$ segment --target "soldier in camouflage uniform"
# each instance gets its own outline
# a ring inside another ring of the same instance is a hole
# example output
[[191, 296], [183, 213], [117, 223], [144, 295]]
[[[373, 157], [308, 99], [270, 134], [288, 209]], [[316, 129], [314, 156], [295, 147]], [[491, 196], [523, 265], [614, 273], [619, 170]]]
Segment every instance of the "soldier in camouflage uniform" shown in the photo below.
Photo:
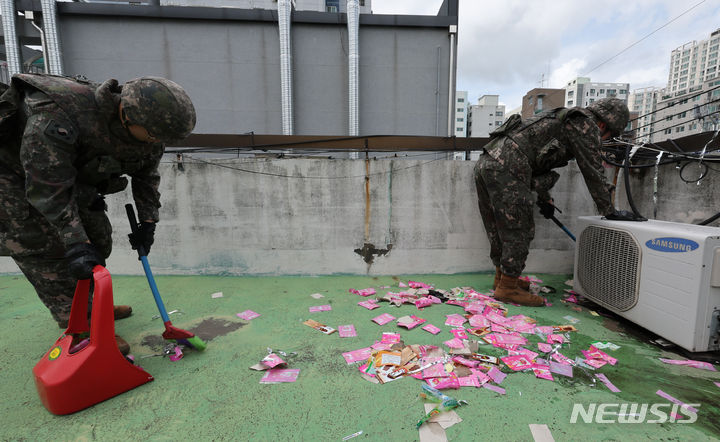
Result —
[[497, 300], [531, 306], [544, 305], [542, 298], [528, 292], [528, 282], [518, 279], [524, 267], [534, 231], [532, 191], [537, 192], [537, 203], [543, 214], [549, 219], [555, 211], [549, 191], [560, 176], [551, 169], [565, 166], [570, 159], [575, 159], [597, 208], [607, 219], [622, 220], [639, 220], [632, 213], [614, 210], [611, 200], [611, 186], [606, 182], [600, 155], [601, 141], [621, 134], [630, 118], [628, 108], [621, 100], [614, 98], [598, 100], [587, 108], [558, 108], [527, 120], [514, 116], [494, 132], [474, 170], [480, 212], [491, 247], [490, 256], [496, 268], [494, 287]]
[[[61, 328], [66, 327], [77, 280], [91, 278], [94, 265], [103, 265], [111, 252], [111, 226], [105, 212], [106, 206], [102, 196], [121, 191], [127, 186], [130, 177], [133, 197], [141, 221], [138, 234], [130, 238], [134, 248], [142, 244], [148, 252], [152, 243], [160, 205], [158, 164], [164, 151], [164, 143], [185, 138], [195, 126], [195, 112], [191, 100], [180, 86], [164, 78], [144, 77], [119, 85], [115, 79], [99, 84], [59, 76], [20, 74], [13, 76], [10, 86], [0, 98], [0, 256], [11, 256], [28, 279]], [[126, 306], [116, 306], [116, 318], [128, 316], [132, 310]]]

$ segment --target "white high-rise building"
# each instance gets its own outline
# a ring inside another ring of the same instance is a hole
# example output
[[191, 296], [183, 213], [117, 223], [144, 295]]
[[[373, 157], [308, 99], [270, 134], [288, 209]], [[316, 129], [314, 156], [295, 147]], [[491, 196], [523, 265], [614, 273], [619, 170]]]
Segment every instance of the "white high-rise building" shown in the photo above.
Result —
[[[457, 137], [467, 137], [468, 104], [467, 97], [469, 92], [465, 91], [456, 91], [455, 108], [454, 135]], [[464, 160], [466, 156], [465, 152], [453, 152], [453, 159], [458, 160]]]
[[671, 52], [670, 69], [667, 88], [663, 89], [658, 100], [655, 122], [650, 141], [655, 142], [679, 138], [706, 131], [715, 130], [718, 126], [718, 100], [720, 100], [720, 48], [720, 29], [716, 29], [706, 40], [689, 42]]
[[720, 70], [719, 46], [720, 42], [720, 28], [710, 34], [708, 39], [686, 43], [671, 52], [670, 68], [667, 87], [667, 91], [673, 94], [691, 89], [702, 87], [703, 83], [717, 77]]
[[575, 107], [573, 106], [585, 107], [602, 98], [614, 97], [622, 100], [627, 103], [629, 91], [630, 83], [607, 83], [591, 82], [589, 77], [579, 77], [568, 82], [565, 89], [565, 107]]
[[662, 94], [662, 89], [658, 87], [648, 87], [633, 90], [630, 95], [628, 101], [628, 106], [631, 113], [638, 113], [637, 121], [633, 126], [636, 130], [636, 141], [639, 143], [645, 143], [650, 142], [650, 134], [654, 131], [657, 105], [658, 100]]
[[[469, 137], [488, 137], [490, 133], [503, 124], [505, 117], [505, 105], [499, 104], [499, 95], [483, 95], [478, 100], [477, 104], [468, 106], [468, 120], [467, 131]], [[479, 158], [481, 151], [471, 151], [470, 160], [476, 160]]]
[[467, 133], [468, 102], [467, 101], [468, 91], [456, 91], [456, 98], [454, 130], [454, 135], [458, 137], [465, 137]]
[[468, 113], [468, 136], [473, 137], [488, 137], [489, 133], [493, 131], [503, 123], [505, 118], [505, 106], [499, 103], [499, 95], [483, 95], [478, 100], [478, 104], [469, 106]]

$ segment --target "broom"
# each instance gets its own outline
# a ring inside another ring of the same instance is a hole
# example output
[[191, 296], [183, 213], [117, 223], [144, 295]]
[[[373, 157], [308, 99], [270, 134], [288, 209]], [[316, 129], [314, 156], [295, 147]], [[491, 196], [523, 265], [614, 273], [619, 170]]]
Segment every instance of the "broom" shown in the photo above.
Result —
[[[167, 340], [172, 340], [200, 351], [205, 350], [207, 344], [197, 336], [190, 332], [173, 326], [166, 311], [164, 304], [161, 298], [148, 262], [147, 254], [143, 246], [138, 246], [137, 251], [154, 298], [165, 327], [162, 337]], [[132, 204], [126, 204], [125, 206], [132, 233], [137, 235], [138, 227], [138, 221]]]

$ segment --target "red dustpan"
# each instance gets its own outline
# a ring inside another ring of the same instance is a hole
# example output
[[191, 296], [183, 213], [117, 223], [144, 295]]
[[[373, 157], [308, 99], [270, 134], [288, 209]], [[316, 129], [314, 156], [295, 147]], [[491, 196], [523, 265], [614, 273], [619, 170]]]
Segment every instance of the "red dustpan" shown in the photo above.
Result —
[[[40, 398], [45, 406], [51, 413], [59, 415], [69, 414], [81, 410], [153, 380], [152, 375], [128, 361], [119, 351], [115, 341], [111, 274], [103, 267], [99, 265], [94, 268], [94, 292], [91, 327], [88, 326], [87, 311], [90, 283], [90, 279], [78, 281], [73, 300], [68, 328], [36, 365], [33, 370], [35, 382]], [[74, 334], [85, 333], [90, 330], [89, 344], [71, 354], [70, 350]]]

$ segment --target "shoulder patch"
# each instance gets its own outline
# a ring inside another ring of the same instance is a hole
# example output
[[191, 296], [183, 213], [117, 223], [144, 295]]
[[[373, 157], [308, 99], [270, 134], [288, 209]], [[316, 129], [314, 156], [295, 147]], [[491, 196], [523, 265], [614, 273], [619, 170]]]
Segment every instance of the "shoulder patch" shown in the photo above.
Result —
[[59, 141], [69, 144], [74, 144], [77, 139], [77, 132], [71, 124], [67, 122], [63, 122], [53, 119], [49, 121], [44, 133], [48, 136]]

